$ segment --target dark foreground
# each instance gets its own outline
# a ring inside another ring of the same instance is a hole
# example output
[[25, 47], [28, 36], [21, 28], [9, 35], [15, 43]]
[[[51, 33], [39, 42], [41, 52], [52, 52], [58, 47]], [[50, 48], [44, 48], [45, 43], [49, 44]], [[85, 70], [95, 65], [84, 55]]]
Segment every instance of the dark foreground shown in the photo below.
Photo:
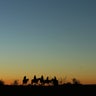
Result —
[[10, 86], [6, 85], [4, 86], [0, 86], [0, 96], [96, 96], [96, 85], [68, 85], [52, 86], [30, 86], [32, 85], [24, 86], [18, 86], [20, 85], [16, 86]]

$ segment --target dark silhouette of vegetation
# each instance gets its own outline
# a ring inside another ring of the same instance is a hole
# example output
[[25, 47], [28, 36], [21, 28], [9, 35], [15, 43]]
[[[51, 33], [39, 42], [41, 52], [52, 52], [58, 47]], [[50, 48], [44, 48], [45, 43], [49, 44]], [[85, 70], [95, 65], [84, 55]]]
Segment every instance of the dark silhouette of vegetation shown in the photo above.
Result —
[[19, 85], [18, 80], [14, 80], [13, 85]]
[[73, 84], [80, 84], [80, 81], [75, 78], [72, 79]]
[[4, 85], [4, 81], [2, 80], [0, 80], [0, 86]]
[[72, 83], [71, 82], [67, 82], [66, 85], [72, 85]]

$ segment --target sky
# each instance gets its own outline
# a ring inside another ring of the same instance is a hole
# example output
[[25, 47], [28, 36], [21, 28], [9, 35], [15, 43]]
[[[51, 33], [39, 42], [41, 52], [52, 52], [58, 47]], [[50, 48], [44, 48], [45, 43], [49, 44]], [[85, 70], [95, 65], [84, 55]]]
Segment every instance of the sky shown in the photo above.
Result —
[[81, 81], [81, 83], [96, 83], [96, 0], [0, 0], [0, 79], [4, 80], [7, 83], [12, 83], [14, 79], [15, 80], [19, 80], [21, 82], [23, 78], [24, 74], [25, 75], [31, 80], [35, 74], [38, 78], [39, 77], [43, 74], [45, 77], [48, 76], [50, 77], [57, 76], [58, 78], [63, 80], [66, 76], [66, 82], [71, 80], [71, 79], [75, 77]]

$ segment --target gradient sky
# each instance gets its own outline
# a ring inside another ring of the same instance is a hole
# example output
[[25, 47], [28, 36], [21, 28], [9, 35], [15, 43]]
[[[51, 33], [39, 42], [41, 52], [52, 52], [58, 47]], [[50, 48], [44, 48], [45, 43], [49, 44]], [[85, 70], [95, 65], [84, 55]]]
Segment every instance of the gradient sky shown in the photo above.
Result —
[[47, 75], [51, 77], [55, 75], [59, 78], [63, 78], [67, 77], [67, 80], [71, 80], [74, 76], [78, 79], [83, 83], [96, 83], [96, 0], [0, 0], [0, 78], [4, 80], [4, 81], [8, 83], [9, 81], [11, 82], [16, 79], [22, 80], [24, 75], [25, 75], [31, 79], [33, 75], [37, 75], [37, 77], [41, 76], [42, 74], [46, 77]]

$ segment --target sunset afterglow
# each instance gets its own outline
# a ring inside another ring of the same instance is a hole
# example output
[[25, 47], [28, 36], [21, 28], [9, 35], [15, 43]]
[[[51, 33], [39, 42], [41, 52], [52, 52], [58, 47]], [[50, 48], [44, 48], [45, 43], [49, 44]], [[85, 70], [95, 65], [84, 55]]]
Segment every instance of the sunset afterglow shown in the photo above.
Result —
[[19, 80], [20, 85], [22, 82], [23, 76], [26, 76], [25, 75], [30, 79], [29, 84], [34, 75], [38, 76], [39, 78], [43, 74], [46, 79], [46, 76], [52, 77], [55, 76], [59, 79], [63, 78], [62, 79], [63, 81], [66, 76], [66, 81], [71, 82], [71, 79], [75, 77], [76, 78], [82, 82], [80, 83], [87, 84], [91, 84], [95, 83], [96, 85], [96, 1], [94, 0], [40, 0], [1, 0], [0, 3], [0, 79], [4, 81], [7, 84], [11, 84], [15, 80]]

